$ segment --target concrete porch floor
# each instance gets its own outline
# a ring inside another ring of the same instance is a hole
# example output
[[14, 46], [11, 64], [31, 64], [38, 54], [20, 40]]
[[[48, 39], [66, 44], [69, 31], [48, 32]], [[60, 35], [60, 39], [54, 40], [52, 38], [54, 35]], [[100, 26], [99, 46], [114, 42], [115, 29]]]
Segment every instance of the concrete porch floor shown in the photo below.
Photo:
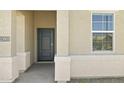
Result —
[[[54, 63], [37, 63], [39, 64], [34, 64], [25, 72], [20, 74], [19, 78], [16, 79], [14, 83], [55, 83], [54, 78]], [[92, 78], [76, 79], [70, 79], [72, 80], [67, 83], [124, 83], [124, 77], [120, 77], [114, 78], [114, 77], [112, 78]]]
[[54, 83], [54, 63], [36, 63], [38, 64], [34, 64], [25, 72], [20, 74], [19, 78], [18, 78], [13, 82], [16, 83]]

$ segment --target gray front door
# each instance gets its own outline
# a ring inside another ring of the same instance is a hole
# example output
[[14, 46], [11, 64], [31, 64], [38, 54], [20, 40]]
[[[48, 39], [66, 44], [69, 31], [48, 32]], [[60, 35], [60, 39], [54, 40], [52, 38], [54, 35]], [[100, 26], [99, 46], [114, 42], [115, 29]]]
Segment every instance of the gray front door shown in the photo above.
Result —
[[37, 47], [38, 52], [37, 50], [38, 56], [38, 61], [52, 61], [54, 58], [54, 29], [46, 28], [39, 28], [37, 34], [37, 42], [38, 40], [37, 44], [38, 48]]

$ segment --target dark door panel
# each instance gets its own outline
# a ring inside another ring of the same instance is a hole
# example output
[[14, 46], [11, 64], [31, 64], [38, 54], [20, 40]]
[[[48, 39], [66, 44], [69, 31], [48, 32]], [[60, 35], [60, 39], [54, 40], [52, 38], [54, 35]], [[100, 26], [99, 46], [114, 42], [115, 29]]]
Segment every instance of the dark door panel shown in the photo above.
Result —
[[38, 44], [38, 61], [53, 60], [54, 56], [54, 29], [46, 28], [41, 28], [39, 29], [38, 30], [37, 35], [38, 39], [37, 37], [38, 41], [37, 39], [38, 43], [37, 46]]

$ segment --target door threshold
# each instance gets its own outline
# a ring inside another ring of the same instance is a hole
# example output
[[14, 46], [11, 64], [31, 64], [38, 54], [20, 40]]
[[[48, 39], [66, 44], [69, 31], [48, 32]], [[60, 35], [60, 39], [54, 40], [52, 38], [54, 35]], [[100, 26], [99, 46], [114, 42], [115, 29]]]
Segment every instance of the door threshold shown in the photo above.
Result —
[[54, 61], [40, 61], [36, 62], [38, 64], [47, 63], [45, 64], [50, 63], [54, 63]]

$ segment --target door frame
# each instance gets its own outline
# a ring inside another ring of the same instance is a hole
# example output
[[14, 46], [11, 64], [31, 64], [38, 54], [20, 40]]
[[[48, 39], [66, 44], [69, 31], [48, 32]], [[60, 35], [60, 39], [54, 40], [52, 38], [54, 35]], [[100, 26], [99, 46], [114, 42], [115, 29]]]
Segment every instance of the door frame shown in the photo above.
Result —
[[38, 42], [37, 37], [38, 39], [37, 33], [38, 35], [38, 29], [52, 29], [53, 31], [53, 56], [55, 56], [55, 28], [44, 28], [40, 27], [36, 29], [35, 38], [35, 54], [36, 58], [35, 56], [36, 63], [54, 63], [54, 58], [53, 61], [44, 61], [46, 62], [42, 61], [38, 61]]

